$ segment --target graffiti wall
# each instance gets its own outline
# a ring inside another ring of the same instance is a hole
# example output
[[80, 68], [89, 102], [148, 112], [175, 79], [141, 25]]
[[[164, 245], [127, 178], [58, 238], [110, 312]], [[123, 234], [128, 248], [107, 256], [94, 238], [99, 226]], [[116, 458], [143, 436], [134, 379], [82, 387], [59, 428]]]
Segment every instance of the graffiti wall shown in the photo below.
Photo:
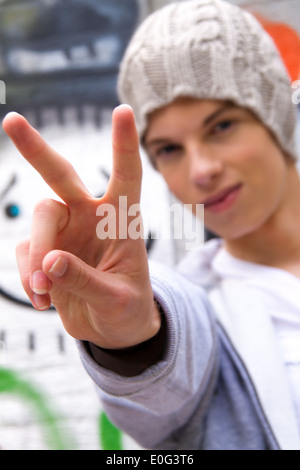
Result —
[[92, 103], [101, 106], [113, 106], [117, 102], [115, 87], [119, 61], [137, 20], [138, 9], [135, 0], [116, 1], [78, 0], [51, 1], [35, 0], [22, 1], [11, 0], [0, 3], [0, 76], [7, 85], [7, 101], [10, 107], [23, 111], [29, 108], [38, 110], [47, 106], [54, 105], [60, 109], [71, 104], [79, 107], [84, 104]]

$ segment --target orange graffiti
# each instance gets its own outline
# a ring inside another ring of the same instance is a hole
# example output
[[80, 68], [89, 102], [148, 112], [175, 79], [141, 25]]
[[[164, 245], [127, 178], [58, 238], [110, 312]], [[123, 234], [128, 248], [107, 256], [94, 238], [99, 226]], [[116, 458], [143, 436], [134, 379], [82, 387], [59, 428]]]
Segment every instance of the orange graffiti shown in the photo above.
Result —
[[291, 78], [293, 82], [300, 77], [300, 37], [297, 32], [290, 26], [284, 23], [272, 22], [258, 15], [255, 15], [260, 22], [264, 28], [270, 35], [273, 39], [284, 61]]

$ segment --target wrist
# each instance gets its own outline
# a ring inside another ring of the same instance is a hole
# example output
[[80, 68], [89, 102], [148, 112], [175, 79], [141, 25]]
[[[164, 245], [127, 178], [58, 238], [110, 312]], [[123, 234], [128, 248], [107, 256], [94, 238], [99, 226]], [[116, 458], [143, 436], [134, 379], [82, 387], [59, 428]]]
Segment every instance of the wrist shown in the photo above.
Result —
[[136, 309], [137, 311], [134, 315], [131, 313], [127, 322], [124, 321], [120, 324], [115, 324], [112, 329], [111, 325], [101, 325], [101, 330], [94, 333], [94, 337], [86, 339], [91, 343], [101, 348], [111, 350], [121, 350], [132, 347], [147, 341], [157, 335], [161, 327], [161, 315], [162, 311], [160, 305], [151, 297], [149, 309], [143, 313]]
[[110, 349], [102, 348], [91, 343], [89, 343], [90, 352], [93, 358], [100, 366], [125, 377], [132, 377], [138, 375], [148, 368], [162, 359], [165, 353], [167, 333], [167, 329], [165, 316], [162, 314], [160, 317], [160, 328], [156, 335], [149, 339], [139, 344], [133, 346], [120, 349]]

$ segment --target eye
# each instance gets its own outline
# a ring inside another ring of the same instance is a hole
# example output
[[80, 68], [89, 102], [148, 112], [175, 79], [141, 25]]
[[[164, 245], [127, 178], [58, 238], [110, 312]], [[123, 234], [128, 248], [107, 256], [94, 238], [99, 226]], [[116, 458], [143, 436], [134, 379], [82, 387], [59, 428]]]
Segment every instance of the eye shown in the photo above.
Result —
[[165, 145], [162, 147], [157, 149], [154, 153], [154, 157], [157, 158], [167, 158], [175, 156], [180, 150], [180, 146], [175, 144], [167, 144], [169, 145]]
[[226, 131], [232, 127], [234, 123], [233, 121], [228, 119], [229, 120], [224, 120], [220, 122], [213, 127], [213, 134], [216, 134], [221, 133]]
[[5, 208], [5, 213], [7, 217], [11, 218], [15, 218], [19, 216], [20, 214], [20, 207], [16, 204], [7, 204]]

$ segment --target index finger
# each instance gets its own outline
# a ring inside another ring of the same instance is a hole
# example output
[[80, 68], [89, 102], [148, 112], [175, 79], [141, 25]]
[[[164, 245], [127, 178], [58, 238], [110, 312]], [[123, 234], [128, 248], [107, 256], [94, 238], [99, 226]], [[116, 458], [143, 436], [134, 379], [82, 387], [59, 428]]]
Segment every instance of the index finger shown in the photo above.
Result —
[[82, 201], [83, 198], [90, 195], [88, 191], [71, 164], [47, 144], [35, 128], [33, 128], [24, 117], [14, 112], [7, 114], [3, 121], [3, 128], [6, 133], [11, 139], [16, 147], [24, 157], [40, 174], [45, 181], [50, 187], [66, 204], [70, 205]]

